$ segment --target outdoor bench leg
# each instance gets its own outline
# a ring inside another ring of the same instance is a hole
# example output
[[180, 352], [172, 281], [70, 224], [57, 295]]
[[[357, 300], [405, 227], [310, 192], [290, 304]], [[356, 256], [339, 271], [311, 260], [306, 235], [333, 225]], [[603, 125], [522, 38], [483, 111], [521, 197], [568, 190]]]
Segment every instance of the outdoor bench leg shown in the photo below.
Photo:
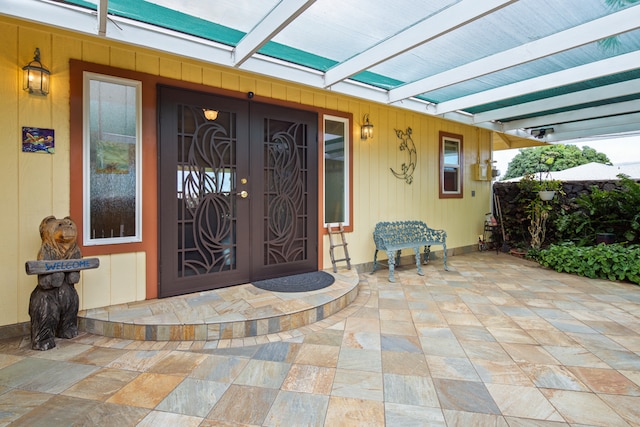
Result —
[[427, 265], [429, 261], [430, 251], [430, 245], [425, 245], [424, 248], [423, 260], [423, 264]]
[[389, 276], [389, 281], [391, 282], [395, 282], [394, 272], [395, 266], [395, 255], [396, 251], [387, 251], [388, 258]]
[[376, 249], [374, 253], [373, 264], [373, 268], [371, 274], [373, 274], [377, 269], [377, 259], [378, 249]]
[[423, 276], [424, 276], [424, 273], [421, 267], [420, 251], [420, 247], [415, 247], [414, 249], [416, 261], [416, 263], [418, 275]]
[[443, 255], [444, 267], [445, 271], [449, 271], [447, 264], [447, 254], [446, 243], [443, 243]]

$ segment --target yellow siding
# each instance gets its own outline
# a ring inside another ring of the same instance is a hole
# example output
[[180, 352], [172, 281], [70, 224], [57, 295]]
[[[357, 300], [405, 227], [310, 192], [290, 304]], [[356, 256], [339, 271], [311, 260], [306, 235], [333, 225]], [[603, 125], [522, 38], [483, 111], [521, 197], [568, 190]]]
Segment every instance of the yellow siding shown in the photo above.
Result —
[[110, 51], [110, 64], [115, 67], [126, 69], [136, 69], [136, 54], [129, 50], [123, 49], [116, 47], [112, 47]]
[[185, 81], [199, 84], [203, 84], [202, 75], [202, 67], [193, 64], [185, 63], [182, 66], [182, 79]]
[[[24, 262], [36, 258], [40, 243], [38, 228], [40, 222], [47, 214], [62, 217], [69, 214], [69, 122], [69, 59], [78, 59], [244, 93], [251, 91], [263, 99], [271, 98], [353, 114], [353, 205], [355, 230], [347, 236], [352, 263], [359, 264], [372, 261], [374, 247], [371, 235], [376, 222], [384, 220], [421, 219], [431, 227], [447, 229], [449, 248], [473, 246], [482, 230], [483, 214], [489, 210], [490, 183], [472, 181], [470, 165], [478, 160], [478, 152], [482, 161], [490, 157], [490, 132], [387, 106], [368, 103], [352, 98], [233, 70], [121, 44], [96, 37], [83, 36], [0, 16], [0, 98], [0, 126], [3, 142], [0, 146], [0, 178], [3, 183], [3, 208], [0, 212], [0, 220], [7, 225], [0, 251], [4, 279], [0, 292], [0, 326], [28, 321], [28, 298], [36, 282], [36, 277], [24, 275]], [[145, 253], [130, 253], [100, 257], [100, 269], [84, 271], [78, 289], [83, 309], [145, 299]], [[438, 199], [438, 131], [461, 134], [464, 138], [464, 199]], [[46, 97], [30, 96], [21, 89], [21, 67], [31, 60], [36, 47], [40, 47], [42, 62], [52, 71], [51, 94]], [[56, 155], [21, 153], [20, 136], [22, 125], [55, 128]], [[408, 160], [407, 153], [401, 151], [394, 129], [405, 130], [411, 126], [417, 151], [417, 165], [411, 185], [393, 176], [389, 168], [397, 170]], [[374, 139], [365, 141], [360, 140], [360, 125], [365, 112], [374, 126]], [[329, 267], [328, 240], [324, 237], [323, 267]]]
[[239, 83], [240, 91], [244, 93], [252, 92], [256, 93], [256, 79], [252, 78], [241, 77]]
[[[477, 243], [477, 236], [482, 233], [483, 214], [489, 210], [490, 183], [472, 180], [470, 165], [478, 160], [478, 140], [483, 141], [480, 147], [483, 161], [490, 157], [490, 132], [388, 107], [363, 103], [349, 110], [354, 113], [354, 123], [360, 124], [365, 113], [369, 114], [370, 121], [374, 124], [374, 138], [364, 141], [359, 138], [360, 126], [354, 126], [353, 147], [355, 231], [347, 235], [352, 262], [358, 264], [372, 261], [374, 248], [371, 233], [378, 221], [408, 220], [413, 219], [425, 221], [430, 227], [447, 229], [448, 235], [447, 244], [449, 248], [472, 246]], [[463, 199], [439, 199], [438, 192], [439, 155], [438, 140], [440, 131], [462, 134], [465, 166]], [[390, 169], [400, 171], [402, 163], [407, 163], [409, 159], [406, 151], [399, 151], [399, 141], [394, 129], [406, 131], [407, 127], [412, 127], [412, 138], [417, 148], [417, 162], [413, 183], [409, 184], [393, 175]], [[324, 268], [330, 268], [330, 259], [324, 258]], [[325, 248], [328, 248], [328, 238], [325, 237]], [[437, 252], [441, 247], [433, 247]], [[470, 196], [475, 190], [475, 197]]]
[[271, 97], [271, 85], [267, 82], [263, 80], [257, 80], [255, 84], [255, 89], [254, 93], [258, 93], [263, 96], [267, 97]]
[[272, 84], [271, 87], [271, 96], [273, 99], [282, 100], [286, 100], [286, 94], [287, 88], [285, 85], [281, 84]]
[[240, 78], [238, 74], [233, 73], [225, 71], [226, 72], [222, 72], [222, 88], [228, 89], [236, 91], [240, 91], [240, 86], [239, 82]]
[[106, 41], [103, 44], [102, 40], [98, 41], [95, 39], [83, 39], [82, 44], [82, 55], [81, 59], [84, 61], [89, 62], [106, 65], [110, 64], [111, 55], [109, 46]]
[[18, 173], [20, 132], [16, 107], [21, 83], [16, 72], [16, 61], [32, 59], [24, 56], [18, 56], [18, 34], [16, 25], [0, 21], [0, 32], [3, 42], [0, 48], [0, 76], [6, 76], [0, 80], [0, 97], [3, 101], [0, 105], [0, 128], [2, 132], [0, 147], [0, 180], [2, 184], [2, 209], [0, 209], [0, 220], [5, 226], [2, 243], [0, 247], [0, 257], [2, 261], [3, 277], [0, 289], [0, 325], [16, 323], [18, 316], [18, 309], [23, 307], [18, 304], [18, 281], [24, 274], [20, 267], [19, 246], [20, 248], [19, 229], [21, 221], [18, 204], [20, 191]]
[[[112, 270], [111, 265], [111, 256], [102, 256], [97, 257], [100, 261], [100, 265], [99, 269], [87, 270], [81, 273], [81, 286], [77, 286], [79, 293], [82, 289], [82, 296], [80, 300], [80, 306], [85, 309], [101, 307], [107, 305], [111, 305], [111, 277], [108, 273]], [[110, 301], [106, 305], [105, 301]]]
[[130, 278], [133, 279], [137, 285], [136, 290], [136, 300], [144, 300], [146, 297], [146, 255], [143, 251], [136, 254], [136, 265], [135, 278]]
[[146, 52], [135, 52], [136, 62], [136, 71], [153, 75], [159, 75], [160, 71], [160, 59], [158, 56], [145, 53]]
[[135, 281], [139, 278], [138, 269], [138, 257], [134, 254], [118, 254], [111, 256], [110, 269], [109, 273], [111, 277], [111, 299], [110, 304], [119, 304], [144, 299], [144, 294], [141, 299], [137, 294], [138, 287]]

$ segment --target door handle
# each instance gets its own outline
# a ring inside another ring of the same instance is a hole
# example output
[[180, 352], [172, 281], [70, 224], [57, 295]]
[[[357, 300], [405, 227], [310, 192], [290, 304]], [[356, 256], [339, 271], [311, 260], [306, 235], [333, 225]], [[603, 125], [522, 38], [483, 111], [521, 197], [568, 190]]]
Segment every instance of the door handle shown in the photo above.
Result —
[[248, 192], [245, 190], [240, 191], [242, 192], [237, 193], [237, 195], [244, 199], [248, 197]]

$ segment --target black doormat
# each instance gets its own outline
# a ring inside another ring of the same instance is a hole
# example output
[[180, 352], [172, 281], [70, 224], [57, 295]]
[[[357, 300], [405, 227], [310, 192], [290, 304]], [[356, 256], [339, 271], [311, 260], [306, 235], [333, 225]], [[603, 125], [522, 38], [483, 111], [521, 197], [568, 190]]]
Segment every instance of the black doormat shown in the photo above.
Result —
[[253, 282], [254, 286], [264, 290], [275, 292], [305, 292], [317, 290], [330, 286], [335, 280], [331, 274], [321, 271], [300, 274]]

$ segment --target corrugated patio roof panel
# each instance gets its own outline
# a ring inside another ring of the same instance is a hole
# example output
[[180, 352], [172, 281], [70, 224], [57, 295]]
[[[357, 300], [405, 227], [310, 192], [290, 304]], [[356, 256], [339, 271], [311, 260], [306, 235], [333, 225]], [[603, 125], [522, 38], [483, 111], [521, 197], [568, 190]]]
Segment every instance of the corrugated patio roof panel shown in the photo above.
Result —
[[[618, 131], [640, 133], [640, 124], [627, 114], [638, 111], [632, 101], [637, 100], [640, 89], [632, 84], [640, 69], [640, 0], [405, 0], [390, 2], [386, 0], [218, 0], [214, 2], [188, 2], [177, 0], [108, 0], [108, 24], [96, 0], [5, 0], [10, 15], [33, 20], [33, 8], [70, 16], [51, 24], [75, 30], [73, 18], [93, 14], [102, 19], [102, 36], [161, 50], [167, 45], [161, 39], [174, 36], [175, 42], [166, 48], [169, 52], [323, 88], [377, 102], [384, 102], [425, 114], [432, 114], [521, 137], [530, 137], [529, 129], [543, 126], [548, 113], [585, 110], [583, 116], [574, 116], [572, 130], [563, 137], [564, 127], [556, 126], [546, 140], [551, 143], [577, 137], [615, 133], [617, 128], [586, 125], [593, 118], [592, 106], [600, 106], [597, 117], [606, 116], [609, 105], [613, 114], [625, 118]], [[586, 90], [629, 81], [623, 93], [614, 93], [608, 98]], [[550, 109], [534, 100], [552, 99], [554, 104]], [[509, 121], [522, 126], [516, 130], [504, 125]], [[518, 106], [517, 110], [501, 110]]]

